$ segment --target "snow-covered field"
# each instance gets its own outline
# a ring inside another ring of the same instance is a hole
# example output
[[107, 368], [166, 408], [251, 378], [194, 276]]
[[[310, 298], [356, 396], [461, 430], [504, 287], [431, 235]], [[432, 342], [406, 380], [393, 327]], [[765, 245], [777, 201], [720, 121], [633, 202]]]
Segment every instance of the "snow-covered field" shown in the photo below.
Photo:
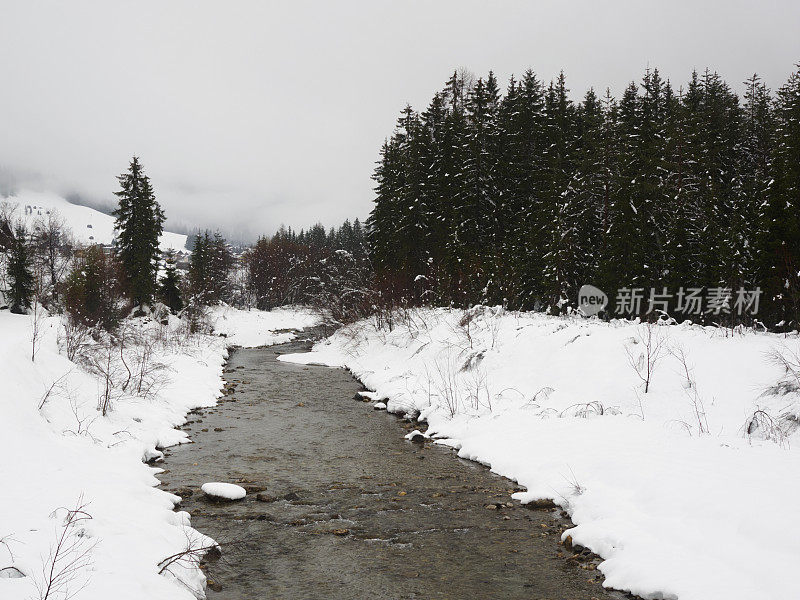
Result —
[[[201, 543], [209, 541], [191, 528], [188, 513], [172, 511], [177, 497], [158, 489], [157, 469], [142, 462], [160, 456], [160, 448], [189, 441], [184, 433], [175, 429], [193, 408], [213, 405], [220, 394], [222, 368], [230, 343], [244, 343], [242, 336], [195, 336], [178, 339], [176, 319], [160, 333], [165, 341], [157, 343], [150, 364], [161, 363], [162, 387], [148, 397], [131, 393], [116, 395], [107, 417], [98, 412], [98, 399], [104, 395], [104, 379], [67, 359], [57, 348], [59, 317], [46, 317], [35, 360], [31, 362], [31, 317], [0, 312], [0, 466], [0, 599], [23, 600], [41, 597], [36, 588], [48, 579], [45, 573], [62, 534], [70, 551], [61, 553], [55, 571], [77, 559], [78, 566], [69, 587], [74, 591], [86, 585], [77, 597], [82, 600], [192, 599], [204, 585], [201, 571], [178, 562], [160, 576], [158, 562], [185, 549], [190, 540]], [[258, 345], [288, 338], [290, 334], [270, 335], [269, 329], [299, 328], [314, 323], [306, 312], [285, 310], [257, 316], [247, 311], [219, 308], [213, 315], [227, 323], [241, 325]], [[78, 518], [73, 526], [64, 528], [67, 511], [81, 506], [90, 519]], [[49, 595], [53, 599], [65, 597], [61, 592]], [[154, 322], [139, 328], [159, 328]]]
[[[85, 206], [76, 205], [53, 193], [22, 190], [16, 195], [0, 199], [17, 205], [17, 215], [30, 231], [37, 219], [46, 219], [49, 211], [56, 210], [71, 230], [76, 242], [83, 244], [110, 244], [114, 237], [114, 217]], [[164, 231], [160, 241], [161, 251], [172, 250], [186, 250], [187, 235]]]
[[[313, 353], [282, 356], [280, 360], [346, 366], [394, 412], [418, 414], [429, 423], [426, 434], [458, 449], [460, 456], [482, 462], [496, 472], [519, 482], [527, 491], [514, 495], [521, 502], [550, 497], [569, 511], [576, 526], [569, 533], [574, 541], [602, 555], [606, 585], [650, 598], [678, 598], [682, 600], [784, 600], [798, 597], [795, 569], [800, 560], [800, 451], [795, 430], [800, 409], [799, 381], [769, 357], [777, 350], [791, 361], [800, 354], [799, 338], [686, 325], [656, 326], [510, 313], [477, 307], [471, 311], [425, 310], [399, 315], [392, 332], [365, 321], [342, 330], [315, 346]], [[652, 375], [645, 394], [648, 364]]]

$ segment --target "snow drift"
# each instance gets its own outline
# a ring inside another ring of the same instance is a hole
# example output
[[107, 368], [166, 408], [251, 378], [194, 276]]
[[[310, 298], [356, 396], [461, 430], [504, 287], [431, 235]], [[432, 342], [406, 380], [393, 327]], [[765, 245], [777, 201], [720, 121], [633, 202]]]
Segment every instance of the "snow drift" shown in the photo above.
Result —
[[[39, 596], [36, 588], [46, 581], [45, 567], [50, 564], [60, 535], [66, 534], [72, 550], [59, 564], [81, 558], [68, 587], [74, 591], [85, 585], [78, 596], [81, 600], [141, 600], [188, 600], [203, 596], [205, 578], [191, 561], [177, 561], [161, 574], [159, 563], [168, 556], [212, 542], [191, 528], [189, 513], [173, 510], [179, 498], [157, 488], [159, 469], [142, 461], [161, 458], [161, 448], [189, 441], [185, 433], [174, 428], [185, 422], [188, 410], [214, 405], [221, 394], [222, 371], [230, 340], [218, 335], [194, 335], [179, 343], [158, 344], [151, 360], [160, 362], [166, 375], [157, 394], [118, 396], [105, 417], [98, 410], [98, 399], [103, 393], [103, 380], [60, 354], [57, 342], [61, 318], [48, 316], [41, 325], [45, 334], [38, 344], [35, 361], [31, 361], [31, 317], [1, 311], [0, 316], [0, 494], [0, 599], [25, 600]], [[265, 326], [257, 336], [259, 343], [267, 343], [293, 334], [269, 335], [266, 324], [276, 329], [299, 328], [312, 322], [307, 313], [286, 311], [257, 319]], [[257, 317], [247, 311], [219, 307], [211, 316], [225, 314], [228, 323], [248, 324]], [[67, 528], [68, 514], [78, 508], [86, 516]], [[173, 317], [163, 333], [168, 338], [182, 325]], [[132, 325], [146, 329], [159, 324], [136, 321]]]
[[794, 446], [800, 403], [799, 386], [785, 366], [800, 354], [798, 338], [739, 330], [614, 322], [552, 317], [479, 307], [468, 311], [422, 310], [396, 315], [392, 331], [365, 320], [342, 330], [314, 347], [312, 353], [281, 356], [280, 360], [348, 367], [391, 411], [428, 420], [427, 434], [457, 449], [459, 456], [480, 462], [527, 488], [514, 497], [523, 502], [550, 497], [569, 511], [576, 526], [566, 534], [606, 559], [600, 566], [608, 586], [650, 598], [678, 598], [682, 600], [778, 600], [797, 596], [794, 568], [800, 561], [800, 452]]

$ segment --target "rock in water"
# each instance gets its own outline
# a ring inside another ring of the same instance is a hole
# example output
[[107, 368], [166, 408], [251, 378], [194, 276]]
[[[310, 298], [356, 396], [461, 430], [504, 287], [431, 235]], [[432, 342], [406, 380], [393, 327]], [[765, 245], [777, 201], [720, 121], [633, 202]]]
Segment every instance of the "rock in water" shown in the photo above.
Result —
[[423, 444], [426, 439], [423, 433], [418, 430], [414, 430], [405, 436], [406, 439], [419, 444]]
[[243, 499], [246, 495], [246, 491], [243, 487], [233, 484], [217, 482], [210, 482], [202, 485], [201, 488], [206, 495], [213, 498], [233, 501]]

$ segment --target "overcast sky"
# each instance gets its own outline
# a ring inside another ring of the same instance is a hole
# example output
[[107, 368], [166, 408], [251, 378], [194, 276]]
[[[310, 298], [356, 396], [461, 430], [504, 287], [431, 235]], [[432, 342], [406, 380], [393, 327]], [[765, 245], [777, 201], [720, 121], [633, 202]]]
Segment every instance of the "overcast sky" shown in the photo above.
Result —
[[171, 222], [238, 230], [250, 235], [272, 231], [282, 222], [299, 228], [320, 221], [328, 225], [369, 214], [372, 196], [371, 175], [379, 148], [406, 102], [422, 109], [455, 68], [464, 67], [480, 75], [493, 68], [502, 81], [531, 67], [547, 81], [564, 68], [572, 94], [578, 98], [589, 86], [619, 94], [628, 81], [640, 78], [647, 66], [657, 67], [676, 84], [685, 81], [693, 68], [718, 70], [734, 88], [756, 71], [775, 90], [800, 60], [800, 1], [752, 1], [720, 0], [521, 2], [423, 1], [300, 2], [168, 0], [43, 2], [35, 0], [0, 0], [0, 190], [9, 185], [81, 195], [96, 201], [112, 201], [116, 178], [134, 153], [140, 156]]

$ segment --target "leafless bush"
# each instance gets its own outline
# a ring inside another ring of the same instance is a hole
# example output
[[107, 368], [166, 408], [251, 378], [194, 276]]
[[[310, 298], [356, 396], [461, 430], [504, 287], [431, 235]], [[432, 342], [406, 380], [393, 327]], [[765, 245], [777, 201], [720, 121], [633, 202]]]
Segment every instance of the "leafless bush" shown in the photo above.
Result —
[[[0, 547], [2, 547], [8, 555], [9, 560], [13, 563], [15, 559], [15, 557], [11, 549], [10, 544], [13, 540], [14, 542], [12, 535], [6, 535], [0, 538]], [[12, 569], [15, 567], [6, 567], [0, 568], [0, 572], [1, 572], [7, 569]]]
[[[190, 528], [186, 527], [183, 529], [186, 539], [185, 548], [182, 550], [161, 560], [157, 565], [159, 568], [158, 574], [163, 574], [168, 573], [185, 585], [187, 585], [175, 570], [176, 566], [187, 569], [198, 568], [203, 557], [210, 553], [214, 553], [219, 554], [221, 550], [220, 545], [206, 536], [199, 534]], [[198, 590], [192, 590], [194, 593]]]
[[588, 418], [594, 416], [601, 416], [605, 414], [617, 414], [620, 412], [614, 407], [606, 408], [600, 401], [593, 401], [592, 402], [575, 404], [568, 407], [559, 413], [559, 417], [570, 416], [584, 418]]
[[701, 435], [706, 435], [710, 434], [703, 398], [699, 394], [696, 385], [692, 385], [685, 391], [688, 397], [691, 405], [698, 432]]
[[123, 326], [115, 341], [119, 351], [119, 360], [125, 371], [125, 380], [120, 386], [123, 392], [146, 398], [152, 398], [166, 382], [165, 371], [168, 369], [166, 365], [154, 359], [157, 347], [162, 345], [159, 330], [142, 332], [133, 327]]
[[434, 372], [432, 376], [426, 365], [426, 373], [429, 384], [429, 389], [433, 391], [432, 396], [439, 397], [440, 403], [444, 406], [451, 419], [457, 414], [462, 404], [459, 392], [455, 366], [452, 361], [447, 359], [443, 361], [436, 359], [434, 362]]
[[214, 561], [223, 558], [222, 553], [224, 548], [226, 552], [232, 549], [242, 551], [245, 545], [253, 541], [247, 538], [217, 541], [198, 533], [189, 527], [185, 527], [183, 531], [186, 539], [184, 549], [161, 560], [157, 565], [159, 574], [167, 574], [183, 585], [192, 593], [199, 597], [203, 597], [203, 590], [194, 589], [191, 585], [187, 583], [181, 575], [181, 571], [189, 571], [199, 568], [203, 561]]
[[69, 314], [62, 319], [62, 325], [59, 331], [57, 341], [59, 347], [69, 360], [73, 362], [81, 362], [82, 358], [92, 341], [92, 329], [84, 324], [80, 321], [72, 318]]
[[[655, 368], [662, 355], [665, 348], [666, 338], [660, 326], [646, 321], [639, 329], [636, 337], [632, 339], [632, 344], [625, 347], [629, 363], [644, 385], [644, 392], [648, 393]], [[632, 346], [641, 346], [641, 351], [637, 353]]]
[[539, 408], [539, 402], [546, 401], [555, 390], [555, 389], [549, 386], [544, 386], [537, 391], [530, 400], [523, 404], [523, 408]]
[[491, 395], [488, 383], [488, 375], [485, 369], [475, 369], [467, 381], [468, 391], [466, 395], [466, 399], [472, 409], [477, 411], [481, 406], [492, 412], [493, 408]]
[[32, 309], [29, 316], [31, 325], [31, 361], [35, 363], [35, 359], [39, 344], [44, 333], [44, 321], [46, 314], [44, 309], [41, 305], [38, 297], [35, 297], [33, 303]]
[[101, 342], [93, 347], [87, 358], [87, 364], [91, 371], [99, 377], [98, 408], [103, 416], [106, 416], [111, 409], [115, 400], [122, 396], [122, 392], [117, 383], [122, 377], [122, 366], [116, 357], [116, 351], [113, 342], [109, 339]]
[[788, 446], [788, 431], [782, 424], [779, 419], [776, 419], [763, 409], [757, 409], [747, 420], [743, 428], [745, 436], [750, 439], [757, 438], [774, 442], [784, 449]]
[[50, 398], [53, 393], [58, 391], [63, 390], [64, 381], [69, 375], [72, 371], [71, 370], [66, 372], [52, 382], [45, 392], [40, 400], [38, 407], [38, 410], [42, 410]]
[[35, 581], [39, 600], [68, 600], [80, 592], [89, 582], [87, 572], [93, 563], [91, 554], [96, 542], [91, 540], [82, 525], [93, 517], [85, 510], [87, 506], [81, 498], [73, 509], [60, 508], [53, 512], [51, 518], [63, 518], [56, 541], [43, 565], [41, 577]]
[[692, 377], [693, 368], [689, 367], [688, 360], [688, 354], [682, 346], [676, 343], [676, 344], [669, 346], [667, 350], [681, 365], [681, 372], [685, 380], [684, 385], [685, 388], [692, 388], [696, 386], [693, 376]]
[[81, 414], [80, 406], [74, 396], [70, 396], [69, 400], [69, 404], [75, 423], [75, 429], [65, 429], [63, 434], [70, 434], [78, 437], [85, 436], [97, 442], [96, 438], [91, 433], [91, 426], [98, 417], [86, 414]]
[[44, 216], [38, 217], [34, 222], [33, 227], [32, 244], [36, 268], [40, 275], [40, 288], [39, 299], [50, 311], [59, 304], [61, 290], [73, 253], [73, 242], [71, 233], [57, 210], [52, 209]]

